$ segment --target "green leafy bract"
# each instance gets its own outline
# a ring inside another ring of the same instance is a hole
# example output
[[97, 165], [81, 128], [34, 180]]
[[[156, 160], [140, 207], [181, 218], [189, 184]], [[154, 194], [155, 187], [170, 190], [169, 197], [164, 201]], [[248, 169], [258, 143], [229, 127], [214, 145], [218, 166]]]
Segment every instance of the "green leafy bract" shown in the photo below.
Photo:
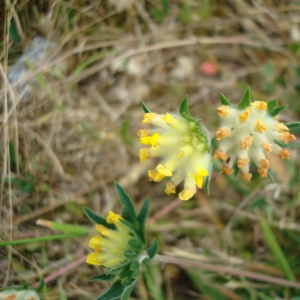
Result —
[[105, 219], [100, 216], [99, 216], [92, 211], [88, 208], [87, 207], [83, 207], [83, 209], [87, 217], [92, 221], [97, 224], [103, 225], [104, 226], [110, 229], [114, 229], [116, 228], [114, 224], [110, 224], [106, 222], [106, 219]]
[[152, 243], [148, 249], [147, 250], [148, 255], [151, 260], [155, 255], [157, 252], [158, 248], [158, 244], [155, 238]]
[[244, 95], [242, 100], [241, 101], [238, 105], [239, 110], [240, 109], [244, 109], [250, 106], [251, 105], [251, 101], [250, 88], [247, 88], [247, 89]]
[[147, 106], [144, 101], [143, 103], [142, 101], [142, 107], [145, 113], [151, 113], [152, 112]]
[[277, 100], [273, 99], [275, 100], [272, 100], [267, 103], [267, 109], [268, 113], [270, 113], [276, 108], [277, 104]]
[[281, 106], [280, 106], [274, 109], [273, 111], [269, 112], [272, 117], [275, 117], [276, 116], [284, 110], [287, 106], [288, 105], [283, 105]]
[[131, 224], [136, 224], [136, 214], [134, 206], [131, 199], [128, 194], [124, 191], [120, 185], [116, 182], [115, 185], [116, 190], [118, 194], [120, 202], [122, 205], [123, 206], [122, 217], [129, 222], [133, 223]]
[[231, 104], [229, 100], [222, 94], [220, 96], [220, 100], [221, 104], [227, 106], [231, 106]]
[[95, 281], [99, 280], [106, 281], [113, 280], [115, 278], [115, 274], [108, 274], [104, 273], [106, 274], [102, 274], [94, 276], [90, 278], [89, 277], [89, 281]]
[[138, 232], [139, 231], [140, 236], [141, 240], [145, 243], [145, 223], [148, 216], [149, 205], [149, 201], [147, 198], [144, 202], [142, 207], [137, 217], [137, 221], [139, 226]]
[[189, 111], [188, 102], [188, 96], [186, 96], [182, 101], [180, 105], [179, 112], [182, 117], [189, 121], [194, 123], [196, 122], [194, 118], [192, 116]]
[[275, 141], [276, 143], [282, 147], [287, 148], [300, 148], [300, 143], [286, 143], [286, 144], [283, 142], [279, 141]]

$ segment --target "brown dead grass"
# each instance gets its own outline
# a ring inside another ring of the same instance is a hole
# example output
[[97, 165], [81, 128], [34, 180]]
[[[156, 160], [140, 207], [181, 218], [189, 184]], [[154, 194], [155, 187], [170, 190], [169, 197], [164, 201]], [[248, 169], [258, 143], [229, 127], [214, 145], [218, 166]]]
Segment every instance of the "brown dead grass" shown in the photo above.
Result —
[[[151, 198], [151, 216], [165, 207], [174, 199], [163, 194], [163, 185], [149, 183], [146, 174], [151, 164], [142, 165], [138, 161], [138, 143], [135, 136], [142, 119], [141, 101], [145, 101], [152, 110], [157, 112], [176, 111], [182, 98], [189, 94], [191, 114], [202, 119], [210, 130], [215, 130], [217, 122], [216, 109], [220, 92], [233, 102], [239, 101], [246, 86], [251, 86], [254, 99], [267, 100], [277, 98], [281, 104], [289, 103], [292, 107], [282, 115], [283, 121], [295, 121], [300, 113], [299, 106], [294, 104], [299, 97], [296, 90], [297, 79], [292, 67], [299, 67], [299, 52], [294, 54], [288, 49], [300, 30], [298, 17], [300, 6], [291, 3], [267, 1], [262, 5], [252, 1], [214, 1], [210, 6], [210, 14], [200, 19], [203, 7], [196, 1], [191, 3], [190, 21], [181, 21], [185, 1], [175, 1], [170, 4], [170, 10], [159, 24], [149, 11], [154, 8], [162, 10], [161, 1], [133, 1], [129, 8], [122, 11], [108, 2], [89, 2], [61, 0], [42, 8], [38, 1], [12, 5], [6, 12], [6, 19], [19, 24], [19, 35], [25, 38], [18, 44], [7, 38], [2, 45], [1, 90], [1, 110], [2, 186], [0, 235], [2, 240], [7, 240], [53, 234], [48, 230], [38, 227], [34, 224], [38, 218], [91, 226], [91, 237], [94, 233], [90, 223], [82, 213], [81, 205], [87, 206], [104, 216], [112, 209], [120, 211], [113, 185], [115, 180], [122, 184], [138, 206], [147, 195]], [[291, 227], [295, 231], [299, 230], [297, 223], [299, 212], [298, 205], [289, 206], [288, 200], [295, 196], [300, 184], [295, 183], [292, 190], [286, 177], [272, 186], [268, 181], [255, 181], [250, 187], [237, 180], [237, 184], [250, 193], [247, 198], [223, 177], [215, 174], [211, 184], [212, 195], [208, 197], [200, 190], [195, 199], [176, 208], [170, 208], [171, 212], [149, 225], [149, 232], [158, 237], [161, 253], [171, 256], [235, 267], [276, 276], [283, 275], [279, 267], [268, 266], [273, 259], [267, 249], [257, 222], [260, 216], [265, 216], [264, 211], [248, 212], [247, 207], [260, 195], [267, 197], [274, 219], [271, 224], [279, 229]], [[45, 299], [59, 299], [58, 294], [63, 290], [69, 299], [91, 299], [107, 288], [109, 283], [89, 283], [88, 278], [98, 273], [98, 269], [82, 263], [82, 257], [89, 253], [88, 237], [69, 240], [0, 248], [0, 282], [4, 286], [28, 282], [32, 285], [41, 276], [53, 275]], [[21, 100], [6, 79], [7, 69], [26, 48], [34, 35], [41, 35], [56, 42], [58, 54], [48, 65], [28, 71], [27, 78], [38, 78], [28, 99]], [[172, 273], [162, 265], [161, 276], [157, 286], [164, 285], [165, 300], [201, 298], [187, 283], [176, 291], [176, 283], [183, 273], [181, 268], [173, 267]], [[212, 61], [218, 69], [217, 74], [209, 77], [200, 72], [203, 61]], [[135, 294], [135, 299], [152, 299], [145, 284], [140, 282]], [[273, 164], [274, 173], [288, 172], [287, 165]], [[299, 160], [296, 153], [291, 154], [295, 172], [299, 172]], [[9, 151], [9, 142], [15, 146], [15, 154]], [[32, 187], [30, 191], [24, 191], [26, 182]], [[78, 70], [92, 57], [93, 62]], [[275, 83], [280, 79], [286, 82], [285, 86]], [[75, 262], [79, 264], [68, 270], [68, 266]], [[272, 90], [267, 90], [267, 84], [273, 84]], [[179, 63], [182, 57], [186, 59], [184, 64]], [[34, 19], [32, 13], [35, 8], [37, 13]], [[234, 299], [231, 293], [226, 293], [230, 299]], [[272, 72], [263, 71], [271, 66]], [[66, 270], [58, 275], [58, 270]]]

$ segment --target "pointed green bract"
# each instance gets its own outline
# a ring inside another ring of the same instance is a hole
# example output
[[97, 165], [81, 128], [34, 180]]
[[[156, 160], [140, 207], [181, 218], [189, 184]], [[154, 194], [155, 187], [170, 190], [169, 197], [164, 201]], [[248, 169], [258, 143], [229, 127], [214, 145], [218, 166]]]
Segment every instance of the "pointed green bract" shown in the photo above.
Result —
[[136, 224], [136, 214], [134, 206], [130, 197], [129, 196], [117, 182], [116, 181], [115, 186], [116, 190], [118, 194], [120, 202], [122, 205], [123, 206], [122, 217], [126, 220], [132, 223], [132, 224]]
[[195, 121], [191, 115], [189, 111], [188, 102], [188, 96], [186, 96], [182, 101], [180, 105], [180, 107], [179, 111], [180, 115], [189, 121], [195, 122]]
[[114, 229], [116, 228], [114, 224], [110, 224], [106, 222], [106, 219], [105, 219], [100, 216], [99, 216], [92, 211], [88, 208], [87, 207], [83, 207], [83, 209], [87, 217], [92, 221], [97, 224], [103, 225], [104, 226], [110, 229]]
[[155, 238], [152, 243], [148, 249], [147, 250], [148, 255], [151, 260], [156, 254], [158, 249], [158, 244]]
[[272, 100], [268, 102], [267, 105], [267, 109], [268, 113], [270, 113], [276, 108], [277, 104], [277, 100]]
[[274, 117], [276, 116], [284, 110], [287, 106], [288, 105], [283, 105], [281, 106], [280, 106], [276, 108], [271, 112], [270, 113], [271, 116]]
[[143, 103], [142, 101], [142, 107], [145, 113], [151, 113], [152, 112], [147, 106], [144, 101]]
[[286, 144], [283, 142], [279, 141], [275, 141], [277, 144], [284, 148], [291, 148], [295, 149], [300, 148], [300, 143], [286, 143]]
[[250, 106], [251, 106], [251, 99], [250, 90], [248, 87], [244, 95], [242, 100], [241, 101], [238, 105], [239, 110], [240, 109], [244, 109]]
[[147, 198], [144, 202], [142, 207], [137, 217], [137, 221], [139, 225], [139, 230], [140, 236], [143, 242], [145, 243], [145, 223], [148, 216], [149, 205], [149, 201]]
[[220, 100], [221, 104], [227, 106], [231, 106], [231, 104], [229, 100], [222, 94], [220, 96]]
[[289, 123], [285, 123], [284, 125], [286, 126], [290, 129], [292, 129], [300, 127], [300, 122], [293, 122]]

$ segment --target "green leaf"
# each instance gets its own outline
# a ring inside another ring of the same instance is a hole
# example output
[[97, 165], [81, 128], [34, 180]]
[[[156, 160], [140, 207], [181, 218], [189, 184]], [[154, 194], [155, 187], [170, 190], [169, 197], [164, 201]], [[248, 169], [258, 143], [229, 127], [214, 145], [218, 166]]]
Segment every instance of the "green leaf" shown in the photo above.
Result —
[[141, 209], [136, 219], [139, 225], [139, 231], [141, 239], [145, 244], [145, 223], [148, 216], [149, 205], [149, 201], [150, 200], [146, 199], [143, 204]]
[[267, 203], [265, 197], [262, 197], [260, 198], [255, 201], [250, 205], [248, 210], [251, 211], [255, 208], [265, 206]]
[[120, 280], [114, 283], [109, 290], [96, 299], [97, 300], [112, 300], [117, 299], [122, 296], [124, 290], [124, 286], [122, 284]]
[[151, 113], [152, 112], [147, 106], [144, 101], [143, 103], [142, 101], [142, 107], [145, 113]]
[[151, 245], [147, 250], [148, 255], [151, 260], [155, 255], [157, 252], [158, 248], [158, 244], [156, 240], [157, 239], [154, 239]]
[[94, 276], [93, 275], [90, 279], [89, 277], [89, 281], [95, 281], [99, 280], [106, 281], [112, 280], [114, 279], [116, 275], [114, 274], [108, 274], [104, 273], [106, 274], [102, 274]]
[[123, 253], [123, 254], [127, 260], [131, 260], [135, 258], [137, 255], [135, 252], [131, 251], [127, 251]]
[[268, 176], [272, 184], [273, 182], [274, 184], [274, 179], [271, 169], [268, 169]]
[[222, 94], [220, 96], [220, 100], [221, 104], [227, 106], [231, 106], [231, 104], [229, 100]]
[[117, 182], [115, 182], [115, 187], [119, 197], [120, 202], [122, 205], [123, 206], [122, 217], [126, 220], [134, 224], [136, 224], [136, 214], [134, 206], [132, 201], [130, 197], [129, 196]]
[[291, 148], [293, 149], [300, 148], [300, 143], [289, 143], [285, 144], [284, 142], [280, 141], [275, 141], [275, 143], [276, 143], [282, 147], [287, 148]]
[[276, 108], [277, 104], [277, 100], [272, 100], [268, 102], [267, 105], [267, 111], [270, 113]]
[[131, 264], [130, 268], [134, 273], [135, 271], [140, 269], [140, 263], [137, 261], [135, 261]]
[[132, 250], [136, 253], [140, 251], [143, 245], [143, 244], [140, 239], [130, 239], [128, 242], [128, 244], [131, 250]]
[[17, 27], [13, 19], [12, 18], [10, 25], [9, 32], [10, 36], [14, 42], [20, 42], [21, 40], [21, 39], [18, 32]]
[[195, 122], [189, 111], [188, 102], [188, 96], [186, 96], [182, 101], [180, 105], [180, 110], [179, 108], [180, 115], [190, 121], [194, 121]]
[[238, 174], [240, 170], [237, 165], [236, 163], [234, 166], [234, 176], [235, 178]]
[[130, 261], [126, 261], [126, 262], [120, 265], [113, 267], [108, 270], [107, 274], [116, 274], [122, 272], [124, 271], [122, 270], [127, 270], [129, 265]]
[[296, 281], [295, 277], [285, 256], [272, 230], [268, 224], [264, 220], [260, 220], [260, 225], [262, 229], [263, 234], [268, 245], [273, 254], [277, 259], [281, 267], [281, 268], [286, 275], [287, 278], [291, 281]]
[[114, 224], [111, 224], [107, 223], [105, 219], [100, 216], [99, 216], [92, 211], [88, 208], [87, 207], [83, 207], [83, 209], [87, 217], [92, 221], [97, 224], [103, 225], [104, 226], [110, 229], [114, 229], [116, 228]]
[[281, 106], [280, 106], [276, 108], [271, 112], [270, 113], [271, 116], [274, 117], [276, 116], [281, 112], [287, 107], [287, 105], [283, 105]]
[[131, 223], [123, 219], [120, 219], [121, 223], [125, 225], [137, 238], [141, 239], [139, 233], [139, 232], [135, 226]]
[[132, 278], [128, 280], [125, 284], [124, 289], [121, 300], [127, 300], [129, 297], [133, 289], [135, 282], [136, 284], [137, 277], [133, 278]]
[[250, 106], [251, 106], [251, 101], [250, 88], [248, 87], [243, 97], [243, 98], [239, 104], [238, 103], [238, 108], [240, 109], [244, 109]]
[[37, 293], [40, 293], [42, 290], [45, 284], [44, 279], [42, 276], [40, 279], [40, 282], [37, 288], [35, 289]]

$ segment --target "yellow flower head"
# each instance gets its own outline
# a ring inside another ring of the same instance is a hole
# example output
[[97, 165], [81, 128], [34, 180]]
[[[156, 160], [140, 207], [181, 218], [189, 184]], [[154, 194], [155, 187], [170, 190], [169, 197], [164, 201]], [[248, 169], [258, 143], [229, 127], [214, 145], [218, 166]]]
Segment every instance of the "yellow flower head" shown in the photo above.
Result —
[[[180, 182], [184, 181], [184, 188], [179, 194], [180, 200], [189, 200], [196, 192], [196, 186], [202, 188], [204, 179], [208, 176], [211, 167], [210, 142], [207, 131], [197, 122], [191, 118], [186, 118], [181, 115], [177, 115], [169, 113], [162, 115], [151, 112], [144, 114], [143, 124], [149, 123], [155, 126], [155, 129], [147, 131], [147, 136], [145, 136], [144, 129], [139, 130], [138, 134], [141, 144], [151, 146], [148, 148], [142, 148], [139, 153], [141, 163], [151, 157], [159, 157], [161, 160], [154, 170], [149, 170], [148, 173], [150, 181], [158, 182], [167, 177], [171, 180], [166, 185], [165, 194], [172, 194], [176, 193], [176, 187]], [[220, 114], [226, 116], [230, 111], [226, 107], [220, 110]]]
[[289, 128], [283, 124], [276, 121], [268, 112], [268, 106], [266, 102], [262, 101], [255, 101], [250, 103], [249, 99], [250, 106], [239, 109], [231, 106], [225, 109], [223, 105], [218, 108], [218, 115], [221, 116], [221, 125], [216, 134], [216, 138], [219, 146], [214, 155], [214, 159], [221, 159], [224, 164], [222, 170], [225, 174], [229, 175], [233, 173], [233, 168], [236, 164], [242, 174], [242, 179], [246, 181], [250, 181], [253, 175], [249, 172], [251, 159], [256, 165], [259, 173], [261, 177], [267, 177], [270, 165], [266, 155], [272, 152], [283, 159], [289, 159], [290, 155], [288, 151], [281, 148], [278, 143], [287, 143], [294, 140], [295, 136], [289, 133]]
[[119, 265], [126, 261], [124, 254], [124, 252], [129, 249], [128, 242], [132, 237], [128, 228], [119, 221], [123, 218], [121, 216], [110, 211], [108, 216], [106, 220], [108, 224], [113, 224], [116, 226], [116, 230], [108, 228], [102, 225], [96, 225], [96, 228], [100, 234], [100, 235], [92, 237], [89, 242], [89, 246], [95, 251], [87, 256], [86, 262], [90, 264], [102, 266], [109, 268]]

